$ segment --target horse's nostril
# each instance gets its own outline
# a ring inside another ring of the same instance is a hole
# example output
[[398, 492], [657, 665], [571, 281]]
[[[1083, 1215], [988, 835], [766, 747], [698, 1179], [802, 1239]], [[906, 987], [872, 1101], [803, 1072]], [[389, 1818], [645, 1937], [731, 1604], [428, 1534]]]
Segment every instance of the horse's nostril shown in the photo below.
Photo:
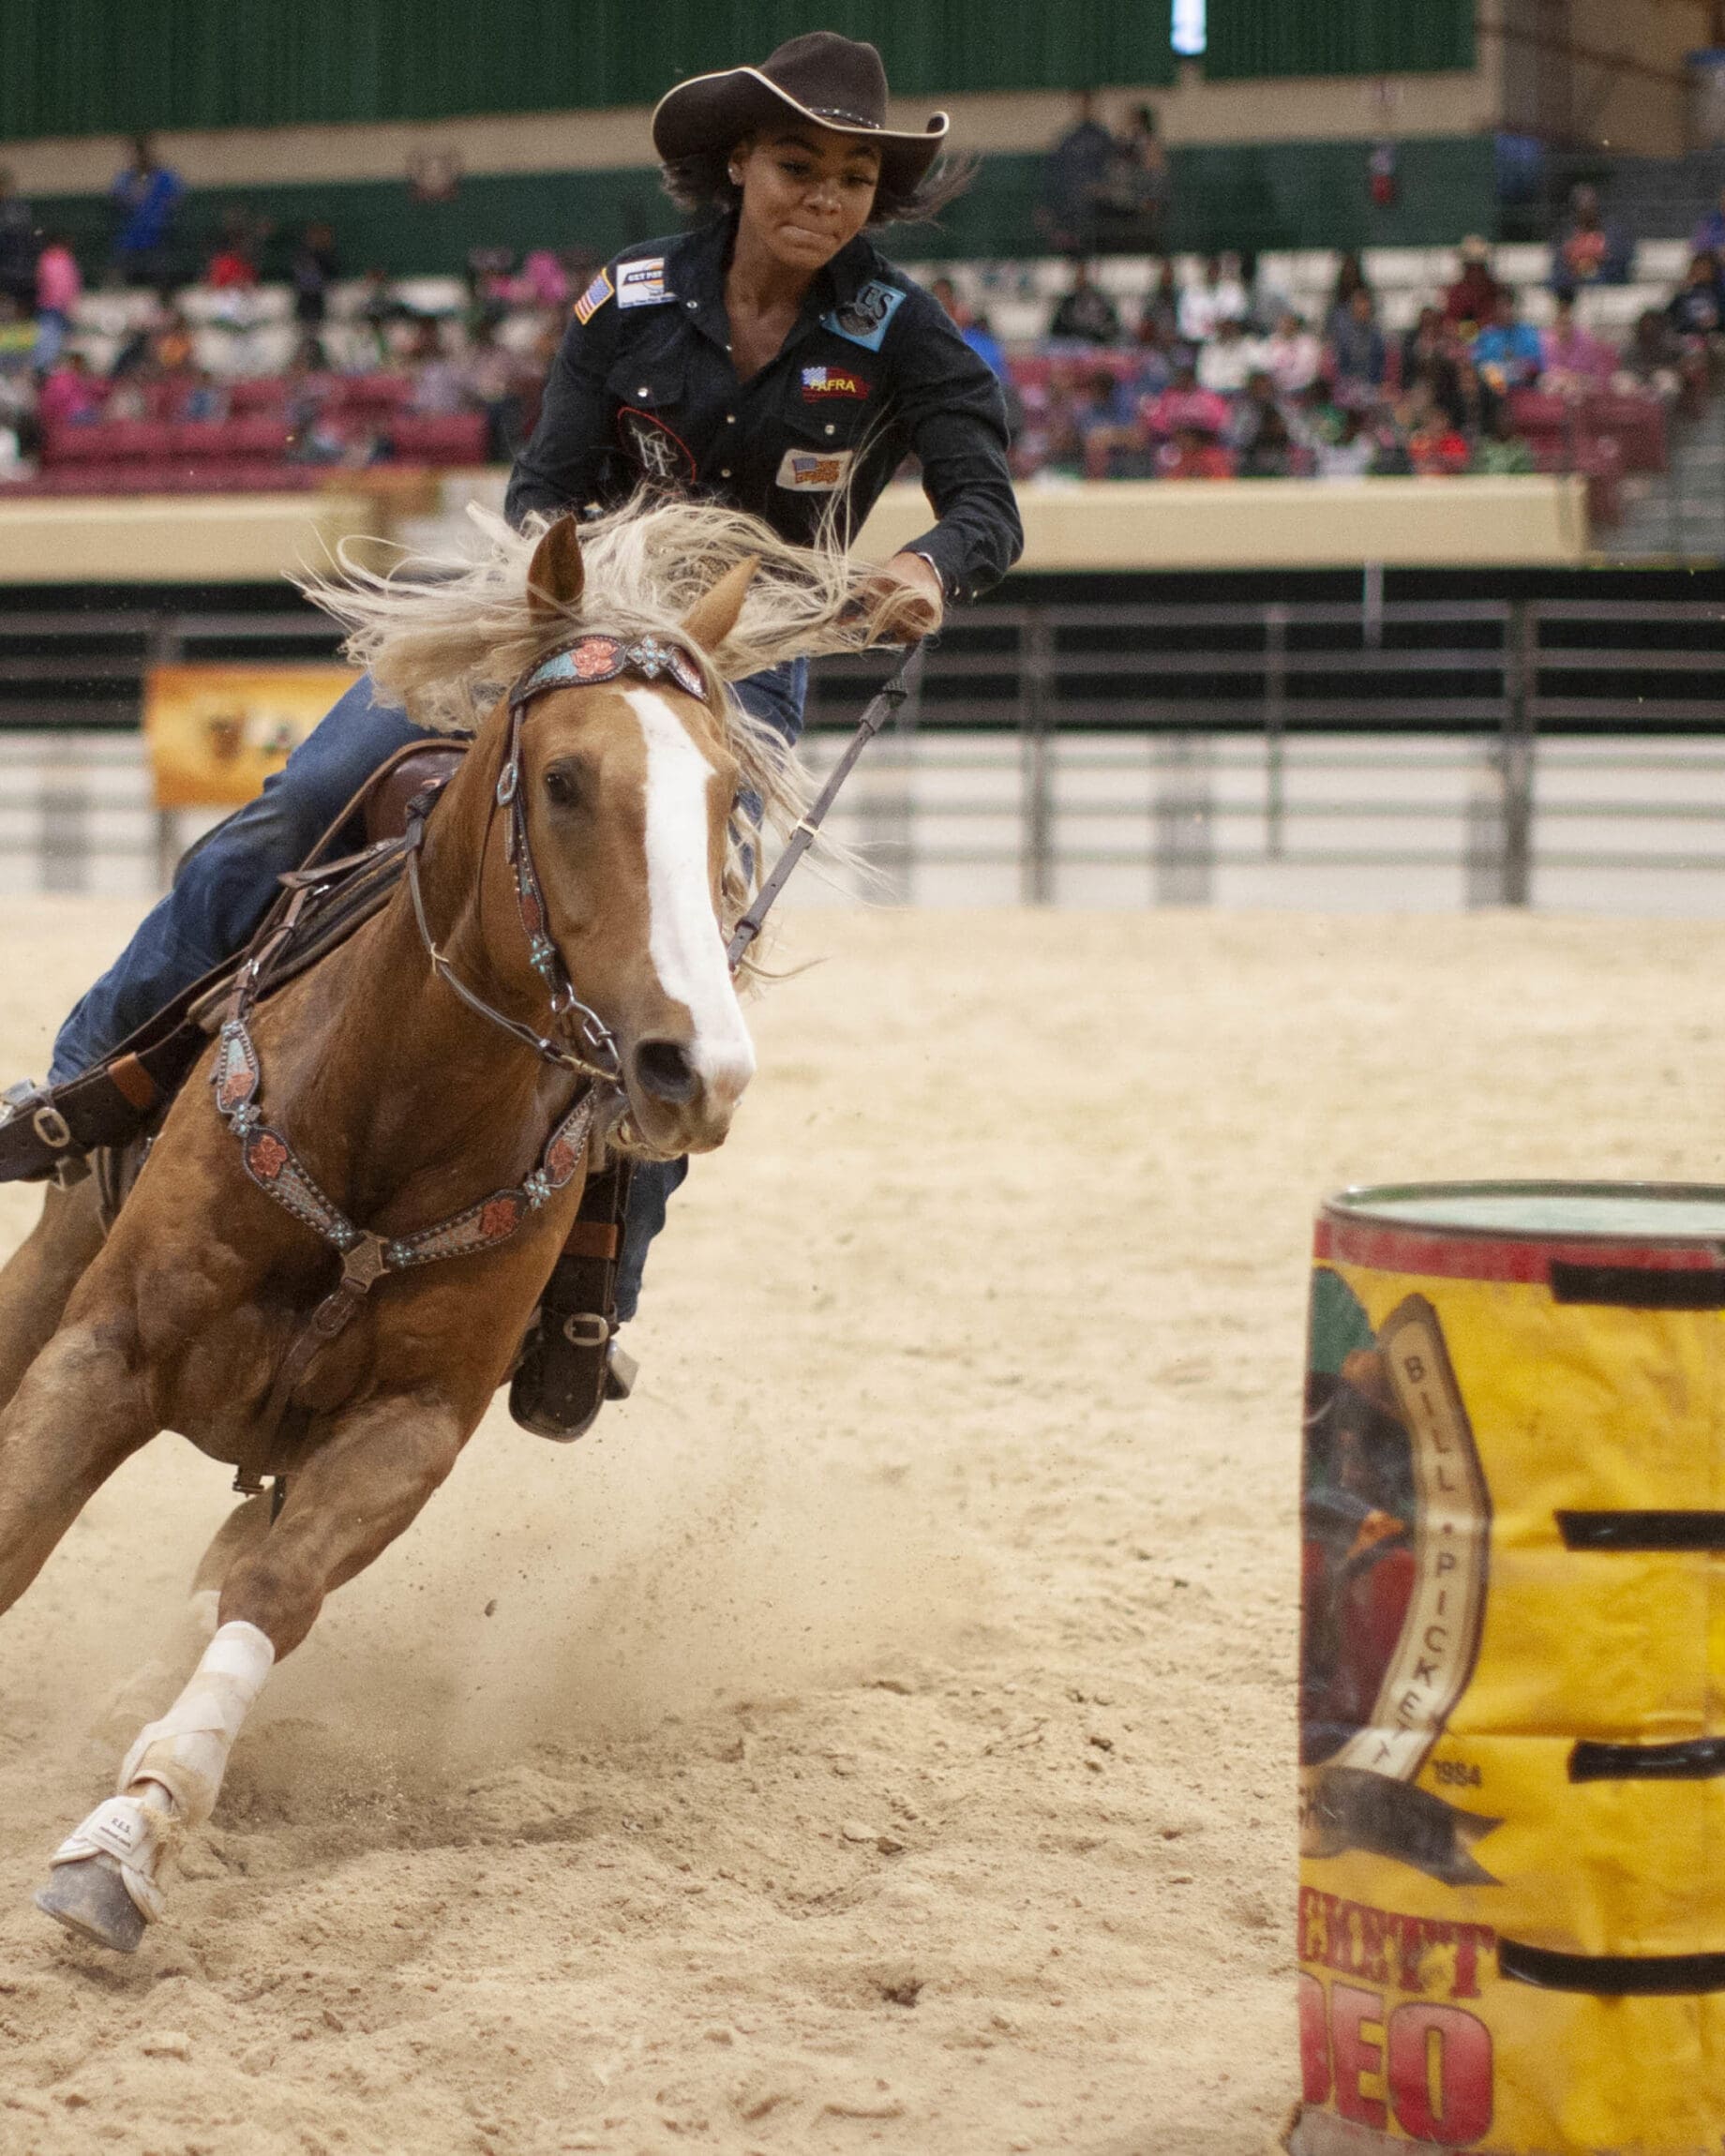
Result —
[[639, 1043], [635, 1054], [635, 1071], [638, 1084], [652, 1098], [669, 1104], [683, 1105], [694, 1100], [700, 1084], [691, 1058], [681, 1045], [671, 1041], [651, 1040]]

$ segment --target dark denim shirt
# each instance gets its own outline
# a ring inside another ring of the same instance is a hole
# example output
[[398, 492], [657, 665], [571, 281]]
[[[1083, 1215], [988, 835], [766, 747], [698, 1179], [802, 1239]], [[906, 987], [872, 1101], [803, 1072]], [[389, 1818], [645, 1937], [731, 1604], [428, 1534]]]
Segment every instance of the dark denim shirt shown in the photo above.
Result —
[[969, 598], [999, 580], [1021, 553], [1023, 536], [1006, 457], [1007, 419], [999, 384], [934, 299], [860, 236], [817, 276], [779, 354], [743, 383], [732, 365], [723, 285], [732, 227], [720, 217], [690, 233], [629, 248], [606, 268], [578, 301], [548, 381], [540, 421], [512, 472], [506, 513], [517, 522], [529, 512], [619, 503], [644, 481], [721, 500], [758, 516], [792, 544], [808, 544], [836, 493], [841, 536], [852, 537], [906, 456], [915, 455], [938, 523], [909, 546], [931, 561], [951, 598]]

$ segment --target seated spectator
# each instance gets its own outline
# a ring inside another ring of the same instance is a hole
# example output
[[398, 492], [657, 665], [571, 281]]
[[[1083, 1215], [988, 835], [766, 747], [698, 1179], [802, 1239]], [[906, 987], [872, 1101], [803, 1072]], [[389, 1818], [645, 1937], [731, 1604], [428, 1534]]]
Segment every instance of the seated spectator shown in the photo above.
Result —
[[1696, 253], [1709, 253], [1725, 261], [1725, 188], [1721, 188], [1714, 208], [1698, 222], [1691, 238], [1692, 250]]
[[1273, 280], [1255, 249], [1242, 252], [1238, 259], [1240, 282], [1248, 296], [1248, 311], [1245, 319], [1248, 332], [1266, 337], [1272, 333], [1279, 322], [1291, 308], [1291, 302], [1286, 292]]
[[1158, 477], [1172, 480], [1216, 480], [1235, 477], [1234, 460], [1227, 450], [1219, 442], [1212, 432], [1197, 425], [1189, 424], [1178, 428], [1156, 457]]
[[[1619, 359], [1618, 379], [1628, 387], [1646, 390], [1667, 401], [1676, 400], [1690, 384], [1690, 368], [1695, 355], [1686, 352], [1684, 343], [1672, 328], [1666, 310], [1647, 308], [1639, 317], [1630, 339]], [[1702, 359], [1702, 382], [1705, 364]]]
[[488, 425], [488, 458], [494, 463], [512, 463], [527, 439], [526, 413], [531, 364], [499, 342], [493, 330], [477, 335], [465, 369], [468, 394], [486, 414]]
[[1362, 291], [1371, 296], [1371, 289], [1365, 276], [1359, 254], [1354, 250], [1342, 254], [1339, 264], [1336, 281], [1325, 318], [1325, 340], [1332, 344], [1352, 317], [1354, 300]]
[[1397, 412], [1398, 424], [1405, 442], [1409, 468], [1418, 476], [1451, 476], [1466, 472], [1472, 453], [1468, 437], [1436, 397], [1428, 382], [1420, 380], [1405, 392]]
[[1447, 292], [1441, 319], [1457, 329], [1478, 329], [1492, 321], [1497, 300], [1503, 289], [1490, 268], [1490, 247], [1479, 235], [1468, 235], [1461, 244], [1462, 273]]
[[1146, 297], [1136, 330], [1137, 341], [1145, 345], [1154, 344], [1165, 350], [1171, 347], [1179, 335], [1179, 292], [1171, 261], [1163, 260], [1156, 281]]
[[1260, 367], [1250, 375], [1243, 393], [1233, 402], [1223, 433], [1224, 443], [1235, 456], [1239, 473], [1265, 476], [1285, 475], [1294, 469], [1295, 445], [1271, 375]]
[[306, 225], [292, 251], [289, 277], [292, 288], [294, 320], [304, 332], [319, 331], [326, 320], [329, 290], [339, 275], [334, 232], [328, 222], [317, 221]]
[[172, 420], [199, 422], [222, 420], [228, 416], [229, 399], [227, 389], [205, 369], [188, 360], [184, 366], [161, 376], [155, 387], [151, 402], [157, 414]]
[[1497, 402], [1490, 412], [1474, 454], [1472, 468], [1475, 472], [1493, 475], [1516, 475], [1532, 473], [1538, 470], [1531, 447], [1513, 427], [1507, 403]]
[[1280, 478], [1299, 475], [1308, 468], [1305, 456], [1294, 441], [1288, 423], [1280, 406], [1273, 403], [1266, 408], [1256, 431], [1249, 444], [1239, 451], [1237, 467], [1238, 474], [1242, 477]]
[[1156, 436], [1171, 438], [1184, 428], [1194, 428], [1218, 436], [1226, 425], [1229, 412], [1225, 398], [1197, 383], [1194, 364], [1184, 360], [1177, 365], [1168, 387], [1140, 402], [1139, 422]]
[[1054, 312], [1047, 334], [1051, 339], [1105, 345], [1119, 343], [1122, 335], [1118, 315], [1111, 300], [1091, 283], [1088, 264], [1081, 260], [1074, 266], [1072, 290], [1060, 300]]
[[1317, 477], [1333, 479], [1363, 477], [1371, 472], [1378, 446], [1367, 425], [1366, 415], [1358, 407], [1342, 410], [1334, 438], [1317, 442], [1314, 454]]
[[568, 305], [572, 295], [568, 277], [561, 257], [556, 250], [547, 247], [530, 249], [524, 259], [516, 284], [516, 303], [524, 306], [550, 309], [561, 309]]
[[0, 295], [0, 374], [20, 375], [26, 374], [31, 367], [37, 338], [34, 318], [10, 296]]
[[258, 252], [261, 234], [244, 211], [231, 209], [223, 216], [220, 240], [204, 271], [203, 283], [213, 291], [251, 291], [259, 282]]
[[1242, 320], [1229, 315], [1219, 319], [1213, 337], [1199, 350], [1196, 371], [1199, 382], [1206, 388], [1223, 396], [1235, 395], [1244, 388], [1249, 378], [1263, 367], [1265, 355], [1261, 340], [1247, 337]]
[[33, 311], [38, 303], [37, 288], [38, 242], [35, 219], [30, 205], [16, 193], [14, 173], [8, 169], [0, 167], [0, 296], [11, 298], [25, 314]]
[[1323, 352], [1321, 342], [1298, 313], [1289, 309], [1281, 316], [1274, 331], [1263, 347], [1263, 363], [1282, 396], [1297, 396], [1317, 380], [1322, 369]]
[[71, 326], [73, 314], [83, 289], [78, 262], [64, 233], [50, 233], [37, 264], [36, 317], [37, 332], [33, 363], [39, 373], [46, 374], [55, 367]]
[[1223, 319], [1244, 323], [1251, 312], [1250, 298], [1240, 278], [1238, 256], [1228, 255], [1208, 257], [1200, 282], [1181, 292], [1178, 309], [1178, 333], [1188, 342], [1200, 347], [1211, 337]]
[[1107, 475], [1115, 454], [1141, 452], [1145, 445], [1137, 416], [1141, 400], [1134, 388], [1107, 368], [1097, 367], [1073, 385], [1067, 401], [1067, 423], [1077, 437], [1083, 468], [1087, 474]]
[[1672, 327], [1679, 337], [1705, 341], [1718, 332], [1725, 318], [1718, 262], [1712, 253], [1695, 253], [1687, 270], [1683, 281], [1668, 305], [1667, 313]]
[[1358, 400], [1381, 389], [1388, 367], [1387, 344], [1375, 320], [1375, 302], [1370, 288], [1361, 283], [1354, 289], [1341, 320], [1332, 328], [1329, 344], [1333, 380], [1339, 394]]
[[112, 262], [122, 283], [154, 287], [165, 297], [176, 280], [177, 265], [174, 257], [174, 228], [178, 207], [187, 190], [178, 173], [157, 162], [151, 138], [146, 134], [134, 138], [130, 163], [117, 175], [109, 192], [114, 225]]
[[1491, 322], [1477, 337], [1470, 354], [1482, 384], [1497, 397], [1537, 384], [1543, 367], [1543, 349], [1538, 330], [1519, 318], [1517, 294], [1508, 287], [1498, 296]]
[[1597, 190], [1585, 184], [1577, 187], [1572, 194], [1570, 214], [1554, 243], [1551, 287], [1556, 293], [1572, 293], [1584, 284], [1623, 284], [1628, 280], [1631, 250], [1628, 238], [1618, 227], [1605, 224]]
[[103, 400], [101, 384], [91, 376], [86, 356], [79, 351], [67, 351], [41, 384], [38, 403], [38, 414], [44, 427], [90, 423], [99, 415]]
[[932, 280], [929, 289], [970, 348], [984, 363], [1008, 390], [1010, 405], [1012, 377], [1004, 350], [984, 319], [981, 317], [961, 299], [951, 277], [939, 276]]
[[190, 325], [177, 307], [171, 307], [166, 308], [150, 337], [150, 356], [158, 370], [170, 372], [185, 367], [191, 362], [194, 352], [193, 333]]
[[1096, 114], [1094, 93], [1087, 89], [1079, 93], [1075, 125], [1046, 152], [1042, 177], [1042, 199], [1034, 215], [1054, 251], [1085, 258], [1095, 251], [1098, 200], [1117, 154], [1116, 139]]
[[474, 403], [463, 367], [444, 352], [438, 324], [428, 321], [418, 324], [407, 356], [413, 376], [406, 408], [416, 415], [447, 416], [472, 410]]
[[1576, 318], [1576, 303], [1572, 294], [1557, 298], [1554, 322], [1542, 336], [1543, 366], [1541, 384], [1555, 393], [1577, 396], [1607, 388], [1617, 367], [1617, 355], [1612, 347], [1582, 327]]
[[1468, 422], [1468, 403], [1465, 383], [1469, 370], [1457, 347], [1456, 336], [1434, 305], [1423, 308], [1417, 323], [1403, 337], [1401, 358], [1401, 382], [1403, 392], [1422, 386], [1454, 427], [1463, 429]]

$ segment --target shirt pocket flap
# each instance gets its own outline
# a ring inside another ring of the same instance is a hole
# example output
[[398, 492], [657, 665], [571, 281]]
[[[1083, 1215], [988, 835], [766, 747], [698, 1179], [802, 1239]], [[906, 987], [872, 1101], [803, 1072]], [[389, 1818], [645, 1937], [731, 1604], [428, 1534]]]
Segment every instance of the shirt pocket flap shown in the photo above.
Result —
[[660, 355], [624, 354], [614, 363], [606, 380], [607, 392], [616, 404], [653, 412], [676, 411], [682, 403], [686, 367], [684, 354], [673, 349]]

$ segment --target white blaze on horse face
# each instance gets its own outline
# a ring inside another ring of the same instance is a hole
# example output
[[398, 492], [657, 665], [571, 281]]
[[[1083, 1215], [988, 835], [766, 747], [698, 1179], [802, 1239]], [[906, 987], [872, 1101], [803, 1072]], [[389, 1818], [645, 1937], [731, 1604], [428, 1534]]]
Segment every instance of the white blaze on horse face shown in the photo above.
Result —
[[650, 954], [664, 994], [689, 1010], [694, 1034], [686, 1049], [714, 1104], [733, 1105], [754, 1073], [757, 1059], [739, 1005], [712, 905], [709, 876], [712, 766], [660, 693], [633, 687], [622, 694], [642, 726], [646, 746], [645, 836], [650, 917]]

